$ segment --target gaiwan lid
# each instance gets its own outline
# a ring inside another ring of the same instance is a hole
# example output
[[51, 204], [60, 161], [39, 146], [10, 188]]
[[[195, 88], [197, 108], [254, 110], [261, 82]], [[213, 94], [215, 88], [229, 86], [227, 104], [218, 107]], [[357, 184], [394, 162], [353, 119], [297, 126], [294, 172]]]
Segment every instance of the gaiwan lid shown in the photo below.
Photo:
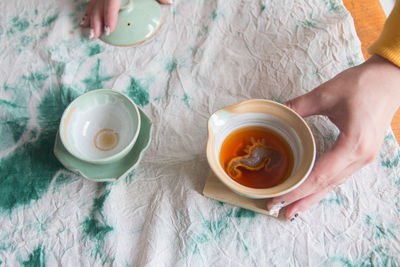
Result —
[[101, 40], [112, 45], [121, 46], [131, 46], [142, 42], [150, 38], [158, 29], [161, 23], [162, 13], [160, 4], [155, 0], [122, 0], [122, 1], [118, 16], [118, 21], [115, 30], [107, 36], [103, 33], [100, 37]]

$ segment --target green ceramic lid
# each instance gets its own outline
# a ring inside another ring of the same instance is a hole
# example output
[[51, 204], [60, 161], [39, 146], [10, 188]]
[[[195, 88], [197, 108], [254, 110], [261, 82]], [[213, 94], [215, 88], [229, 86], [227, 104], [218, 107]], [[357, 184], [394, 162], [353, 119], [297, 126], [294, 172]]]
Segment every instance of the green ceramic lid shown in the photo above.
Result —
[[103, 33], [100, 37], [100, 39], [107, 43], [118, 46], [129, 46], [137, 44], [144, 41], [152, 36], [158, 29], [161, 23], [162, 13], [160, 4], [155, 0], [122, 0], [121, 7], [118, 16], [117, 26], [113, 32], [107, 36]]

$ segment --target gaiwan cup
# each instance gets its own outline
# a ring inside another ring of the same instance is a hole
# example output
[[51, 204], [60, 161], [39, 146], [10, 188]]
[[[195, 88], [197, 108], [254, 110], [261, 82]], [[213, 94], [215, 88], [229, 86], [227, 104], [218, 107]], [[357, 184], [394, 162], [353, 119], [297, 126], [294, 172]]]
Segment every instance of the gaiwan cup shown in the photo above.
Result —
[[[284, 105], [272, 101], [255, 99], [257, 100], [250, 100], [219, 110], [212, 115], [208, 122], [207, 159], [212, 170], [219, 179], [229, 188], [233, 191], [243, 196], [256, 199], [276, 197], [285, 194], [298, 187], [308, 176], [314, 164], [316, 153], [315, 142], [311, 131], [304, 120], [295, 112]], [[293, 167], [289, 177], [280, 184], [267, 188], [251, 188], [238, 183], [229, 176], [227, 174], [221, 165], [219, 158], [221, 147], [225, 139], [235, 130], [250, 126], [260, 126], [270, 129], [284, 138], [290, 147], [293, 153]]]
[[126, 155], [132, 148], [139, 134], [141, 122], [138, 108], [132, 100], [123, 94], [113, 90], [104, 89], [89, 92], [78, 97], [67, 107], [62, 116], [59, 129], [59, 133], [61, 141], [67, 151], [75, 157], [83, 161], [96, 164], [104, 164], [111, 163], [120, 159]]

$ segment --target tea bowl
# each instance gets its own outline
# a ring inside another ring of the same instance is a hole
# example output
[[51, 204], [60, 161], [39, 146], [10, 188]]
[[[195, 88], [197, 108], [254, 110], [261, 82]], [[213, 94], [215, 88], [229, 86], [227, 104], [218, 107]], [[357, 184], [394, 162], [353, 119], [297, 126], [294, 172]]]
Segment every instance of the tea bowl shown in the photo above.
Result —
[[[313, 167], [316, 155], [316, 150], [314, 138], [310, 129], [305, 121], [296, 112], [284, 105], [270, 100], [253, 99], [220, 109], [210, 116], [208, 123], [207, 158], [209, 164], [212, 170], [222, 183], [234, 192], [246, 197], [255, 199], [270, 198], [285, 194], [293, 190], [302, 184], [307, 178]], [[267, 128], [273, 131], [282, 137], [289, 145], [293, 153], [294, 162], [293, 167], [288, 177], [281, 183], [275, 186], [267, 188], [254, 188], [243, 185], [237, 182], [229, 176], [221, 165], [219, 158], [220, 153], [223, 142], [230, 134], [238, 129], [250, 126], [259, 126]]]
[[125, 156], [132, 148], [139, 134], [141, 123], [139, 111], [136, 105], [130, 98], [119, 92], [107, 89], [101, 89], [88, 92], [78, 97], [67, 107], [62, 116], [59, 128], [60, 139], [66, 150], [73, 156], [82, 161], [97, 164], [106, 164], [114, 162]]

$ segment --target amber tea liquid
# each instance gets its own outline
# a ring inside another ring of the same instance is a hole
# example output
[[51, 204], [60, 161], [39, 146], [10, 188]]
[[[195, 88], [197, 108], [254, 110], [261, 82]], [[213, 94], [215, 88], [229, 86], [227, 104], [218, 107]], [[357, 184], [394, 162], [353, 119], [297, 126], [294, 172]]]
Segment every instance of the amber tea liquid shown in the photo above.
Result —
[[[221, 165], [229, 176], [237, 182], [243, 185], [254, 188], [267, 188], [275, 186], [284, 182], [289, 176], [292, 170], [294, 162], [293, 153], [288, 143], [277, 133], [267, 128], [258, 126], [251, 126], [238, 129], [231, 133], [223, 142], [219, 156]], [[254, 140], [263, 140], [265, 146], [276, 151], [279, 156], [279, 160], [277, 160], [267, 168], [262, 168], [259, 170], [248, 170], [242, 166], [238, 168], [242, 173], [241, 177], [237, 178], [230, 176], [227, 170], [228, 163], [234, 158], [249, 155], [244, 151], [246, 147], [253, 145]]]

